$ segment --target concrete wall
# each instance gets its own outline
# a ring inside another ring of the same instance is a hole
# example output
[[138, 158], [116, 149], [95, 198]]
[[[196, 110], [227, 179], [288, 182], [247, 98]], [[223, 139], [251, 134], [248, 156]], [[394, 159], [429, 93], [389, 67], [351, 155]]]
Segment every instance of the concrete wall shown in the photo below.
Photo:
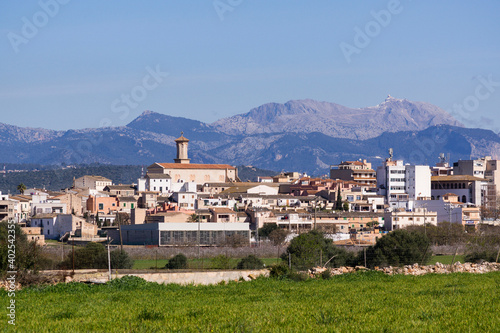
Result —
[[[237, 281], [242, 278], [246, 281], [254, 279], [259, 276], [269, 276], [269, 271], [265, 269], [263, 270], [244, 270], [222, 271], [192, 272], [184, 272], [140, 273], [118, 273], [112, 270], [112, 279], [119, 278], [126, 276], [136, 276], [142, 278], [147, 281], [162, 284], [168, 284], [172, 283], [176, 284], [185, 285], [189, 284], [202, 285], [218, 284], [222, 281]], [[75, 275], [66, 281], [103, 283], [109, 281], [109, 275], [108, 271], [99, 270], [75, 270]], [[43, 271], [42, 274], [61, 274], [61, 271]], [[71, 273], [71, 270], [64, 273]]]

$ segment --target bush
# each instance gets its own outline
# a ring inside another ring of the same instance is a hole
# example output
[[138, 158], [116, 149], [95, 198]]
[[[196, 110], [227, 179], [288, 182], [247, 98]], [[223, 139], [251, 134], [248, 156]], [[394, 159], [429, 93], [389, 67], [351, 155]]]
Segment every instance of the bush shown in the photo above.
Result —
[[[430, 242], [426, 235], [418, 232], [411, 232], [404, 230], [396, 230], [378, 239], [375, 245], [368, 248], [366, 252], [367, 261], [367, 265], [371, 268], [378, 266], [382, 267], [391, 265], [394, 266], [408, 265], [416, 263], [426, 263], [432, 254], [430, 247]], [[360, 251], [358, 263], [364, 263], [364, 253]]]
[[165, 267], [165, 268], [170, 269], [186, 269], [187, 267], [187, 258], [185, 255], [181, 254], [177, 254], [169, 260]]
[[279, 246], [284, 243], [288, 235], [288, 233], [286, 230], [279, 228], [274, 230], [269, 234], [268, 238], [275, 246]]
[[258, 229], [258, 233], [259, 237], [267, 238], [271, 233], [273, 231], [279, 229], [278, 225], [275, 223], [267, 223], [263, 225], [263, 227]]
[[271, 266], [270, 273], [270, 277], [280, 279], [286, 278], [290, 273], [290, 271], [289, 266], [283, 263], [282, 263], [275, 265]]
[[324, 237], [323, 233], [315, 230], [300, 235], [292, 240], [286, 251], [281, 257], [283, 261], [288, 262], [288, 256], [291, 255], [291, 263], [294, 268], [302, 270], [312, 268], [312, 267], [322, 265], [328, 262], [327, 266], [331, 267], [350, 266], [355, 265], [356, 262], [355, 255], [341, 248], [334, 246], [332, 240]]
[[[18, 271], [26, 270], [35, 268], [35, 264], [40, 252], [40, 247], [32, 242], [28, 241], [25, 234], [21, 230], [20, 226], [16, 223], [9, 223], [5, 220], [0, 223], [0, 271], [3, 272], [10, 270], [11, 271], [17, 270]], [[9, 249], [11, 249], [15, 246], [15, 260], [9, 261]], [[13, 263], [15, 266], [15, 270], [8, 266]], [[7, 235], [15, 235], [14, 242], [11, 240], [14, 240]]]
[[[108, 256], [106, 247], [103, 244], [94, 242], [90, 242], [85, 245], [85, 247], [74, 250], [74, 269], [104, 269], [108, 268]], [[114, 269], [129, 269], [133, 267], [133, 262], [125, 251], [117, 249], [110, 252], [111, 267]], [[60, 265], [60, 268], [65, 269], [73, 269], [73, 252], [72, 250]]]
[[261, 269], [264, 267], [264, 263], [260, 259], [253, 255], [248, 255], [248, 256], [239, 261], [237, 265], [237, 269]]
[[224, 255], [218, 255], [212, 259], [212, 268], [215, 269], [230, 269], [231, 267], [230, 258]]

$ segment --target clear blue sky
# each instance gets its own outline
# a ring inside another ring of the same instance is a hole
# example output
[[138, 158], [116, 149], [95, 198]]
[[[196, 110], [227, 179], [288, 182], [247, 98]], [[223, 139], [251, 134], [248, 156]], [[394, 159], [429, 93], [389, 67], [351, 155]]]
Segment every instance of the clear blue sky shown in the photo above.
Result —
[[[264, 103], [309, 98], [355, 107], [377, 105], [389, 94], [395, 97], [429, 102], [452, 112], [454, 103], [469, 105], [456, 116], [468, 126], [488, 128], [500, 131], [500, 2], [493, 0], [479, 1], [402, 1], [396, 6], [393, 1], [271, 1], [267, 0], [173, 1], [65, 1], [56, 8], [53, 0], [30, 1], [4, 0], [0, 5], [0, 122], [14, 125], [58, 129], [98, 127], [104, 124], [114, 126], [125, 125], [146, 110], [208, 122], [247, 111]], [[356, 40], [356, 28], [369, 33], [369, 42]], [[357, 51], [346, 58], [340, 46], [350, 44]], [[169, 74], [160, 76], [158, 83], [148, 74], [157, 68]], [[391, 13], [377, 24], [371, 12]], [[135, 97], [126, 102], [121, 96], [133, 93]], [[494, 80], [486, 87], [479, 78]]]

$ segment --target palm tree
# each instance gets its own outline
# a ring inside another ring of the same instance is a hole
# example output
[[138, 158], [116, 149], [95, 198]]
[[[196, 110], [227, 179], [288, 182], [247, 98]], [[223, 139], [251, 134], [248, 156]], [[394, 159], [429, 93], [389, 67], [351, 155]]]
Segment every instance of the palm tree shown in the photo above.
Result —
[[199, 222], [200, 218], [200, 216], [194, 213], [190, 215], [187, 221], [190, 222]]
[[19, 191], [21, 195], [23, 195], [26, 189], [26, 185], [25, 187], [24, 183], [22, 183], [17, 186], [17, 190]]

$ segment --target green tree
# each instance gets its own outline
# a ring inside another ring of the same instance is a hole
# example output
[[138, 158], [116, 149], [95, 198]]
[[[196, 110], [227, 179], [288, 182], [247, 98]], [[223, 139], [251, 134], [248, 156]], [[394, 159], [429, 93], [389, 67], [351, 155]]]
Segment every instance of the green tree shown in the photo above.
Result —
[[26, 185], [25, 187], [24, 183], [21, 183], [17, 186], [17, 190], [21, 193], [19, 194], [23, 195], [26, 189]]
[[237, 269], [260, 269], [264, 267], [264, 264], [262, 260], [253, 255], [248, 255], [248, 256], [239, 261], [237, 265]]
[[[368, 248], [366, 252], [367, 266], [371, 268], [378, 266], [382, 267], [387, 266], [399, 266], [417, 263], [426, 263], [432, 254], [430, 247], [430, 241], [426, 235], [418, 232], [403, 230], [396, 230], [378, 239], [375, 245]], [[360, 251], [358, 263], [364, 263], [364, 253]]]
[[[8, 221], [0, 222], [0, 272], [11, 271], [23, 271], [36, 268], [35, 264], [40, 252], [40, 247], [33, 242], [29, 242], [25, 234], [21, 231], [21, 227], [16, 223], [9, 223]], [[14, 254], [15, 258], [12, 258], [12, 254]]]
[[337, 193], [336, 205], [335, 209], [339, 211], [341, 211], [343, 208], [341, 192], [340, 185], [339, 185]]
[[290, 256], [291, 262], [293, 267], [300, 270], [307, 269], [320, 265], [324, 265], [328, 262], [327, 266], [332, 267], [349, 266], [355, 264], [355, 255], [341, 248], [334, 246], [332, 239], [325, 238], [323, 233], [315, 230], [311, 231], [300, 235], [293, 239], [285, 252], [282, 256], [283, 261], [288, 262]]
[[278, 246], [282, 245], [285, 241], [288, 235], [288, 233], [286, 230], [279, 228], [274, 230], [268, 235], [269, 240], [274, 244], [272, 245]]
[[348, 202], [344, 202], [343, 205], [343, 210], [345, 211], [349, 211], [349, 204]]
[[[104, 269], [108, 268], [108, 260], [107, 249], [102, 243], [90, 242], [82, 248], [74, 249], [74, 269]], [[125, 251], [121, 251], [117, 249], [110, 252], [111, 266], [114, 269], [128, 269], [133, 266], [133, 262]], [[72, 269], [73, 265], [73, 251], [71, 251], [60, 266], [65, 269]]]
[[258, 229], [259, 238], [260, 237], [262, 237], [267, 238], [270, 234], [273, 231], [279, 228], [277, 224], [275, 223], [267, 223], [263, 225], [263, 227]]
[[165, 267], [165, 268], [170, 269], [185, 269], [188, 267], [188, 263], [187, 258], [185, 255], [181, 254], [177, 254], [169, 260]]
[[200, 220], [200, 216], [195, 213], [191, 214], [188, 218], [187, 222], [199, 222]]

